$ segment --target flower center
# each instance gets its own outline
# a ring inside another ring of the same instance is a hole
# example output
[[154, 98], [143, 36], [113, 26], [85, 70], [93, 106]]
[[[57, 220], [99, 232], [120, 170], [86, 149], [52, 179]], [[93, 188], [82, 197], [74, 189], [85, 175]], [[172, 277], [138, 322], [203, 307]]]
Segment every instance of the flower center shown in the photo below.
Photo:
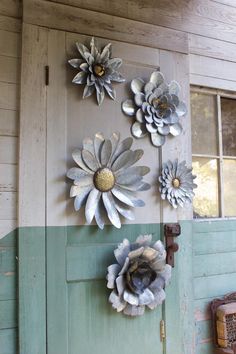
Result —
[[96, 172], [94, 176], [94, 184], [97, 189], [102, 192], [106, 192], [110, 190], [114, 187], [115, 181], [115, 177], [113, 173], [110, 169], [105, 167], [98, 170]]
[[177, 178], [176, 178], [172, 180], [172, 184], [174, 188], [179, 188], [180, 186], [180, 180]]
[[96, 64], [93, 66], [93, 70], [95, 74], [95, 75], [100, 77], [104, 76], [105, 72], [105, 69], [103, 65], [101, 64]]

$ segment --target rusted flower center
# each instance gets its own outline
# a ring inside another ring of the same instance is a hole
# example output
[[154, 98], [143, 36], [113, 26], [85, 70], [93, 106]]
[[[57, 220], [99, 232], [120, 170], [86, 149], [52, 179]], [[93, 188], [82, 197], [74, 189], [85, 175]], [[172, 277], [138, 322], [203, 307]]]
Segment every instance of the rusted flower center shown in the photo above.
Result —
[[142, 294], [145, 289], [149, 287], [152, 282], [156, 279], [156, 274], [155, 272], [146, 261], [139, 259], [140, 260], [135, 260], [131, 262], [129, 268], [126, 273], [126, 282], [129, 289], [134, 293], [138, 294]]
[[103, 65], [101, 64], [96, 64], [93, 66], [93, 70], [95, 74], [95, 75], [100, 77], [104, 76], [105, 72], [105, 69]]
[[106, 192], [110, 190], [114, 187], [115, 181], [115, 177], [113, 173], [110, 169], [105, 167], [98, 170], [96, 172], [94, 176], [94, 184], [97, 189], [102, 192]]
[[174, 188], [179, 188], [180, 186], [180, 180], [177, 178], [176, 178], [172, 180], [172, 184]]

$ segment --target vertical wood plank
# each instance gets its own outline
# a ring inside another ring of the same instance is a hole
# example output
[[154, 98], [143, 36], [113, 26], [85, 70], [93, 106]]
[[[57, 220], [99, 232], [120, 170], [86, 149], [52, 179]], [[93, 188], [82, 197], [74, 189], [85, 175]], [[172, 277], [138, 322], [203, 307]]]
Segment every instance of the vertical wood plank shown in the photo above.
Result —
[[[66, 202], [67, 198], [66, 191], [65, 171], [67, 170], [66, 145], [66, 79], [65, 60], [66, 56], [65, 49], [65, 32], [50, 30], [48, 40], [48, 62], [54, 64], [49, 66], [50, 74], [50, 84], [48, 88], [47, 103], [47, 164], [47, 227], [47, 258], [47, 354], [68, 354], [68, 314], [67, 295], [66, 272], [66, 245], [67, 241], [66, 220]], [[55, 321], [55, 313], [60, 319], [60, 321]], [[61, 228], [50, 227], [55, 225]], [[58, 260], [55, 267], [55, 259]], [[60, 201], [56, 198], [59, 197]]]
[[46, 354], [46, 298], [45, 275], [45, 178], [46, 130], [46, 90], [44, 80], [44, 67], [47, 63], [47, 30], [24, 24], [23, 29], [21, 86], [20, 134], [19, 201], [19, 251], [19, 347], [20, 353], [35, 353]]
[[[165, 304], [165, 313], [167, 330], [166, 353], [180, 353], [189, 354], [194, 352], [193, 337], [194, 330], [193, 323], [193, 316], [192, 301], [193, 297], [192, 280], [192, 209], [191, 205], [175, 210], [165, 201], [162, 204], [162, 211], [163, 223], [172, 222], [181, 222], [182, 233], [178, 239], [180, 249], [175, 256], [175, 266], [173, 273], [171, 284], [167, 289], [167, 298]], [[180, 119], [183, 126], [183, 132], [179, 137], [171, 138], [162, 148], [161, 154], [162, 156], [162, 163], [170, 159], [172, 161], [177, 158], [181, 161], [186, 160], [189, 167], [191, 164], [191, 131], [190, 120], [189, 97], [189, 69], [188, 56], [172, 52], [160, 51], [160, 67], [165, 76], [168, 81], [175, 80], [179, 82], [182, 88], [181, 97], [187, 104], [189, 113], [184, 117]]]

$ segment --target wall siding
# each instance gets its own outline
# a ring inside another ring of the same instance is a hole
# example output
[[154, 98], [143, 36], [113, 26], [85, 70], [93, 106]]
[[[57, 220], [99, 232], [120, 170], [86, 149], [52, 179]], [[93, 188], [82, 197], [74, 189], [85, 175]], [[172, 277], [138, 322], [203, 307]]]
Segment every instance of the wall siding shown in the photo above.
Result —
[[17, 225], [17, 201], [18, 167], [18, 128], [19, 94], [20, 63], [21, 21], [20, 1], [16, 0], [1, 0], [0, 5], [0, 90], [1, 94], [0, 103], [0, 354], [17, 354], [17, 251], [17, 234], [15, 230]]

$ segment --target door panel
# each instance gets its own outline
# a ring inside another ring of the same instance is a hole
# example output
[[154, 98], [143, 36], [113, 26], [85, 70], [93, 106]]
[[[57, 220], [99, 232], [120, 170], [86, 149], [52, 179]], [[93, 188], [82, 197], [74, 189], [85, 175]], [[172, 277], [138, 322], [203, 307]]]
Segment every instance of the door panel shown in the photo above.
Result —
[[[90, 37], [57, 31], [49, 31], [48, 48], [48, 64], [50, 68], [50, 82], [47, 94], [47, 259], [47, 319], [48, 354], [119, 354], [142, 353], [158, 354], [163, 352], [163, 346], [160, 340], [159, 330], [162, 317], [162, 308], [160, 307], [154, 311], [146, 311], [145, 316], [133, 319], [116, 313], [108, 302], [109, 293], [105, 280], [107, 266], [115, 261], [113, 251], [126, 236], [132, 243], [139, 234], [152, 233], [154, 239], [160, 239], [160, 204], [156, 192], [156, 181], [159, 165], [159, 150], [152, 147], [148, 139], [135, 141], [132, 148], [143, 148], [145, 152], [140, 164], [152, 167], [152, 172], [145, 178], [154, 186], [142, 195], [147, 207], [135, 211], [136, 219], [132, 224], [122, 220], [124, 224], [120, 230], [108, 225], [101, 231], [94, 225], [86, 226], [82, 210], [76, 214], [73, 208], [73, 200], [69, 198], [70, 181], [65, 178], [66, 171], [74, 165], [71, 155], [74, 149], [81, 146], [83, 139], [88, 136], [93, 137], [96, 132], [101, 131], [109, 137], [113, 131], [120, 131], [122, 140], [130, 135], [131, 120], [121, 112], [121, 102], [130, 96], [130, 80], [138, 75], [147, 79], [152, 71], [158, 67], [159, 59], [159, 50], [113, 42], [113, 57], [118, 56], [125, 59], [121, 70], [128, 81], [124, 84], [116, 84], [117, 98], [115, 102], [106, 97], [101, 107], [97, 105], [94, 96], [82, 101], [82, 88], [71, 82], [76, 73], [66, 62], [70, 58], [77, 57], [75, 42], [89, 43]], [[101, 39], [102, 46], [108, 41]]]

